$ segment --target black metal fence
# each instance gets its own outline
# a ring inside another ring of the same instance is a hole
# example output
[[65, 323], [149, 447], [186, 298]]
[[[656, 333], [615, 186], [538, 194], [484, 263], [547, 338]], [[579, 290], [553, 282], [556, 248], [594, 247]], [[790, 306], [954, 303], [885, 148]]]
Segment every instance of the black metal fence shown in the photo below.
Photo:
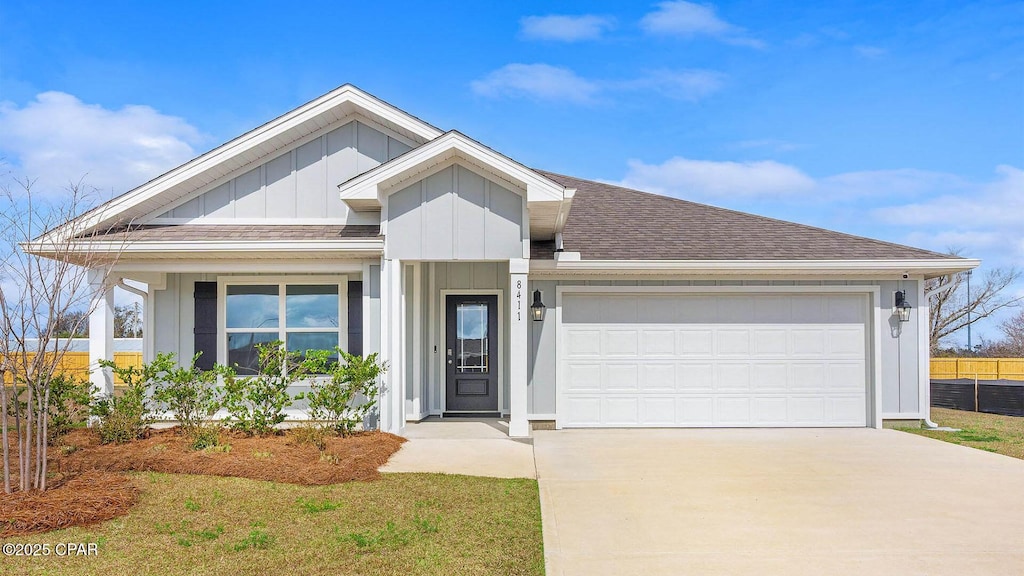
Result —
[[1012, 416], [1024, 416], [1024, 381], [1006, 380], [942, 379], [943, 380], [931, 379], [931, 406]]

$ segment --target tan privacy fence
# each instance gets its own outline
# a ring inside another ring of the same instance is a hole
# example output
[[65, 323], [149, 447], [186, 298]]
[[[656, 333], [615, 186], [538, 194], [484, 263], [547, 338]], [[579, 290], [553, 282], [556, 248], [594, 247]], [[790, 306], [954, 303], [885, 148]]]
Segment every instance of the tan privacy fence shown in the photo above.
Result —
[[965, 378], [984, 380], [995, 380], [999, 379], [1014, 380], [1024, 380], [1024, 358], [932, 358], [930, 368], [930, 377], [934, 379], [947, 380]]
[[[59, 368], [63, 373], [72, 375], [84, 380], [89, 379], [89, 352], [66, 352], [60, 362]], [[142, 352], [114, 352], [114, 363], [120, 367], [134, 366], [139, 367], [142, 365]], [[122, 385], [123, 383], [120, 379], [115, 376], [115, 385]], [[35, 353], [29, 353], [30, 358]], [[10, 382], [9, 376], [7, 381]]]

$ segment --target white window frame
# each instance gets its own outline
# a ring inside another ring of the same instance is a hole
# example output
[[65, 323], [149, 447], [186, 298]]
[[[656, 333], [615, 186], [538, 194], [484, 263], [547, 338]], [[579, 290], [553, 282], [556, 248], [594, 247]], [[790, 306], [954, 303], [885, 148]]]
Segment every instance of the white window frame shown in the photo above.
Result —
[[[217, 315], [217, 332], [218, 338], [217, 363], [227, 365], [227, 341], [229, 333], [277, 333], [278, 339], [286, 343], [287, 332], [327, 332], [326, 328], [287, 328], [286, 307], [287, 285], [318, 285], [323, 286], [338, 285], [338, 345], [344, 350], [348, 350], [348, 314], [347, 303], [348, 275], [279, 275], [277, 276], [218, 276]], [[226, 325], [227, 297], [227, 287], [242, 285], [255, 285], [278, 286], [278, 314], [279, 320], [277, 328], [236, 328], [228, 329]]]

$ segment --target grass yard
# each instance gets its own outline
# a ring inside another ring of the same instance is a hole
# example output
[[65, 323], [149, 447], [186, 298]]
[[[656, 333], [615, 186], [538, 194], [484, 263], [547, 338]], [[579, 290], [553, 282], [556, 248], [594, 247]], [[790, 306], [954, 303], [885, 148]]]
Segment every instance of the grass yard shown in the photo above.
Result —
[[941, 426], [957, 428], [960, 432], [947, 432], [918, 429], [904, 429], [904, 431], [945, 441], [1018, 458], [1024, 459], [1024, 417], [1016, 417], [938, 408], [931, 408], [931, 419]]
[[0, 557], [0, 574], [121, 575], [229, 574], [233, 576], [276, 574], [356, 574], [363, 575], [436, 574], [539, 575], [545, 573], [537, 481], [524, 479], [499, 479], [437, 474], [386, 474], [380, 480], [319, 486], [302, 486], [237, 478], [145, 472], [131, 475], [141, 491], [140, 501], [127, 516], [95, 525], [7, 539], [3, 543], [23, 543], [98, 542], [98, 555], [90, 557]]

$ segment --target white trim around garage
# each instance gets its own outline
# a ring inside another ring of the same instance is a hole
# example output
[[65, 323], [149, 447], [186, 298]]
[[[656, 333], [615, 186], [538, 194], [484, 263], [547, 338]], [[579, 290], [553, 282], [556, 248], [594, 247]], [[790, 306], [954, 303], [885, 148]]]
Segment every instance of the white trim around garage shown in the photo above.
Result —
[[864, 425], [881, 429], [883, 416], [881, 410], [881, 331], [880, 287], [872, 285], [854, 286], [564, 286], [556, 286], [555, 327], [556, 347], [556, 404], [555, 421], [556, 429], [562, 428], [566, 418], [566, 393], [564, 385], [567, 376], [562, 373], [565, 350], [563, 339], [563, 293], [615, 294], [664, 294], [675, 295], [776, 294], [862, 294], [868, 296], [868, 320], [873, 324], [866, 327], [866, 334], [870, 337], [865, 350], [871, 350], [872, 357], [866, 359], [866, 377], [868, 384], [866, 395], [868, 418]]

